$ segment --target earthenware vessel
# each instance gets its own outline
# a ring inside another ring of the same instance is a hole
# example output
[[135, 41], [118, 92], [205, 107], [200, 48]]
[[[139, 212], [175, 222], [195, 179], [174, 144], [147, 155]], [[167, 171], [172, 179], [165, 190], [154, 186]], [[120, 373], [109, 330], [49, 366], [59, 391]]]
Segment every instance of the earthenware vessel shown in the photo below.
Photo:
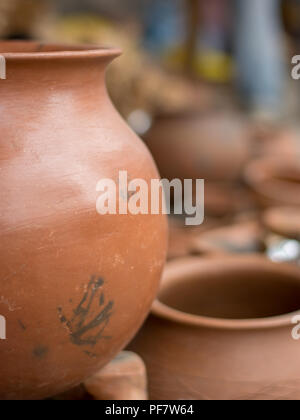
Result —
[[300, 270], [294, 266], [275, 264], [260, 256], [243, 257], [197, 258], [190, 258], [169, 263], [164, 273], [159, 295], [153, 306], [152, 313], [143, 328], [129, 347], [143, 357], [148, 370], [151, 399], [247, 400], [274, 399], [300, 399], [300, 373], [299, 342], [292, 338], [294, 316], [300, 314]]
[[256, 205], [256, 201], [251, 191], [238, 183], [220, 182], [205, 181], [205, 199], [204, 203], [206, 216], [209, 216], [221, 218], [232, 218], [237, 214], [254, 209]]
[[274, 158], [265, 158], [253, 161], [247, 167], [245, 171], [245, 180], [255, 193], [258, 200], [259, 204], [265, 207], [276, 206], [300, 206], [300, 164], [299, 160], [285, 157], [284, 159], [278, 157]]
[[168, 260], [171, 260], [186, 257], [193, 254], [193, 249], [194, 241], [201, 235], [205, 232], [209, 231], [214, 228], [220, 225], [220, 221], [217, 219], [206, 217], [203, 223], [199, 226], [186, 226], [184, 219], [178, 217], [169, 217], [169, 239], [168, 256]]
[[167, 226], [165, 215], [100, 215], [96, 208], [98, 182], [104, 178], [118, 181], [119, 170], [127, 170], [129, 179], [142, 178], [148, 183], [159, 176], [154, 162], [142, 141], [125, 124], [110, 102], [105, 87], [105, 70], [110, 61], [121, 53], [117, 50], [98, 48], [45, 45], [37, 43], [0, 43], [0, 54], [4, 55], [7, 65], [7, 80], [0, 80], [0, 140], [1, 169], [0, 188], [1, 193], [0, 230], [0, 314], [6, 318], [7, 339], [0, 342], [0, 399], [35, 399], [55, 395], [73, 387], [105, 365], [126, 345], [144, 321], [156, 294], [166, 254]]
[[284, 157], [289, 159], [295, 157], [299, 159], [300, 157], [300, 153], [299, 130], [293, 127], [285, 126], [277, 126], [273, 127], [270, 127], [260, 131], [258, 129], [253, 136], [256, 141], [255, 148], [257, 156], [273, 157], [277, 157], [281, 158]]
[[270, 232], [275, 233], [281, 236], [292, 239], [300, 240], [300, 208], [294, 207], [279, 207], [277, 208], [273, 208], [266, 210], [263, 216], [263, 221], [264, 225]]
[[231, 254], [246, 254], [259, 253], [264, 250], [264, 244], [263, 240], [264, 238], [263, 231], [257, 221], [248, 221], [233, 224], [213, 229], [209, 231], [199, 234], [193, 241], [191, 246], [194, 254], [206, 255]]
[[157, 118], [152, 128], [145, 136], [145, 140], [157, 163], [162, 176], [171, 179], [177, 178], [184, 179], [204, 179], [212, 181], [232, 181], [240, 177], [243, 167], [248, 160], [251, 153], [251, 147], [248, 127], [239, 116], [218, 112], [203, 114], [193, 113], [174, 115], [163, 115]]

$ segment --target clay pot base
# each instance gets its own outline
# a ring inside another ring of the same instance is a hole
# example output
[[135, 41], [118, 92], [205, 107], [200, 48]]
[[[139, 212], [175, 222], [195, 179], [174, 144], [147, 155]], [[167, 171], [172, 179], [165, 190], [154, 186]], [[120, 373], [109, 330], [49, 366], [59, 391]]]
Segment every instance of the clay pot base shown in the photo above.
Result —
[[116, 401], [133, 400], [148, 400], [147, 380], [147, 376], [145, 364], [137, 354], [127, 351], [123, 351], [104, 368], [76, 388], [68, 392], [52, 398], [51, 400], [112, 400]]
[[167, 267], [164, 280], [159, 294], [159, 298], [154, 305], [154, 313], [165, 316], [165, 308], [169, 314], [174, 311], [184, 319], [188, 320], [190, 316], [199, 317], [199, 325], [203, 317], [233, 320], [257, 320], [283, 316], [300, 310], [300, 272], [287, 267], [274, 264], [261, 257], [224, 257], [226, 258], [202, 259], [186, 259], [172, 263]]

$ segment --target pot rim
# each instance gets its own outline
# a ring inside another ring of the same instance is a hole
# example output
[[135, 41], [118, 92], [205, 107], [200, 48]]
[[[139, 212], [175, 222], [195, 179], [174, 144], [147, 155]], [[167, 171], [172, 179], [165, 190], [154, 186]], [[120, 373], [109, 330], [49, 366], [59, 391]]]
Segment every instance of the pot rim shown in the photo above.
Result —
[[[173, 308], [160, 301], [158, 296], [152, 305], [152, 315], [173, 322], [189, 326], [196, 327], [229, 330], [257, 330], [284, 327], [293, 327], [292, 317], [300, 316], [300, 310], [293, 312], [277, 316], [261, 318], [245, 319], [240, 319], [236, 320], [210, 317], [190, 314]], [[300, 269], [296, 267], [286, 264], [275, 263], [262, 256], [256, 255], [247, 256], [213, 256], [204, 258], [194, 257], [190, 257], [181, 259], [168, 263], [165, 269], [162, 280], [161, 287], [165, 283], [180, 279], [198, 270], [200, 274], [208, 267], [211, 269], [219, 263], [218, 267], [225, 264], [229, 267], [249, 267], [249, 265], [256, 264], [253, 266], [266, 270], [275, 272], [284, 275], [288, 274], [295, 278], [299, 277], [299, 287], [300, 285]]]
[[[21, 41], [15, 40], [9, 41], [0, 41], [0, 55], [1, 55], [10, 60], [12, 59], [16, 60], [21, 59], [61, 59], [84, 58], [116, 58], [122, 54], [122, 50], [114, 47], [88, 44], [70, 43], [53, 43], [34, 41]], [[1, 49], [4, 45], [7, 49], [11, 46], [19, 46], [21, 51], [4, 52], [1, 52]], [[32, 46], [33, 51], [23, 51], [21, 50], [22, 46], [27, 47]], [[43, 48], [50, 49], [50, 51], [44, 50], [43, 52]]]

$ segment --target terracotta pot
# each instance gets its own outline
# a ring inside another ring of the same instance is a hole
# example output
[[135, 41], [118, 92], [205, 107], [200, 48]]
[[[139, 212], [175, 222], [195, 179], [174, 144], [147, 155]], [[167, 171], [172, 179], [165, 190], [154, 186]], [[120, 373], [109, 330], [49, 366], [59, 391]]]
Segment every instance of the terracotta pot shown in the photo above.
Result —
[[239, 116], [217, 112], [202, 115], [197, 113], [158, 117], [152, 128], [145, 138], [147, 144], [156, 160], [162, 176], [171, 179], [177, 178], [184, 179], [204, 179], [214, 181], [231, 181], [240, 177], [243, 167], [248, 160], [251, 151], [249, 129]]
[[192, 258], [172, 262], [166, 267], [158, 300], [154, 303], [152, 314], [130, 347], [143, 357], [148, 370], [150, 389], [150, 399], [182, 399], [219, 400], [300, 399], [300, 372], [299, 343], [292, 338], [292, 316], [299, 315], [300, 303], [300, 269], [292, 266], [275, 264], [259, 256], [202, 259]]
[[256, 129], [253, 136], [256, 141], [255, 149], [258, 156], [272, 157], [277, 157], [282, 158], [283, 156], [288, 159], [296, 157], [300, 159], [300, 153], [299, 130], [293, 127], [285, 126], [275, 126], [271, 127], [267, 127], [259, 129], [259, 127]]
[[201, 234], [217, 226], [220, 226], [220, 220], [206, 217], [202, 225], [198, 226], [186, 226], [182, 220], [174, 217], [170, 217], [169, 222], [169, 237], [168, 260], [186, 257], [193, 253], [193, 244], [195, 239]]
[[300, 209], [295, 207], [280, 207], [278, 208], [272, 208], [266, 211], [263, 216], [263, 222], [266, 228], [271, 232], [279, 235], [286, 238], [295, 239], [300, 240]]
[[75, 386], [107, 363], [125, 346], [142, 324], [156, 294], [166, 254], [167, 226], [165, 217], [160, 215], [112, 215], [100, 216], [96, 210], [97, 182], [105, 177], [118, 181], [119, 170], [127, 170], [130, 179], [142, 178], [149, 182], [158, 175], [154, 162], [143, 144], [120, 118], [107, 96], [104, 77], [107, 64], [120, 53], [116, 50], [48, 45], [33, 43], [0, 43], [0, 52], [7, 60], [7, 79], [0, 81], [1, 176], [0, 181], [1, 201], [0, 286], [0, 314], [7, 319], [7, 341], [0, 341], [0, 399], [35, 399], [57, 394]]
[[224, 218], [233, 217], [241, 212], [252, 210], [256, 207], [256, 201], [251, 192], [246, 188], [237, 183], [233, 183], [211, 182], [205, 182], [205, 214], [211, 216]]
[[194, 253], [210, 255], [221, 254], [244, 254], [259, 253], [264, 250], [263, 235], [263, 231], [258, 223], [254, 221], [243, 222], [210, 230], [210, 231], [201, 234], [196, 238], [194, 239], [191, 247]]
[[274, 206], [300, 206], [300, 161], [293, 159], [268, 158], [264, 159], [261, 159], [251, 162], [245, 170], [245, 177], [246, 181], [256, 194], [257, 197], [260, 204], [267, 207]]
[[300, 208], [294, 207], [280, 207], [278, 208], [270, 208], [269, 210], [265, 211], [262, 217], [262, 221], [266, 229], [265, 241], [269, 258], [278, 262], [286, 262], [300, 264], [300, 220], [299, 216]]

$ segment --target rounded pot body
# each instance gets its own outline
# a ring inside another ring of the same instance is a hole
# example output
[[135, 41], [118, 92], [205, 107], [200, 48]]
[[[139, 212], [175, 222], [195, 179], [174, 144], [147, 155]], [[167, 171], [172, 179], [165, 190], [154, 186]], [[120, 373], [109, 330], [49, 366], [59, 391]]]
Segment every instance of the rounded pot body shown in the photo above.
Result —
[[100, 192], [96, 188], [100, 180], [108, 178], [118, 182], [119, 170], [127, 171], [129, 179], [141, 178], [147, 181], [158, 177], [157, 169], [147, 149], [123, 121], [110, 102], [105, 87], [105, 69], [107, 64], [120, 53], [114, 50], [76, 48], [40, 45], [35, 43], [0, 43], [0, 52], [6, 59], [7, 71], [6, 80], [0, 80], [0, 126], [1, 134], [0, 151], [1, 227], [0, 256], [0, 314], [6, 322], [6, 340], [0, 340], [0, 399], [31, 399], [42, 398], [62, 392], [74, 386], [106, 364], [126, 345], [141, 325], [156, 294], [166, 253], [167, 231], [166, 219], [163, 215], [99, 214], [96, 205]]
[[[154, 303], [152, 314], [129, 348], [143, 357], [148, 369], [151, 399], [174, 400], [198, 399], [203, 400], [255, 400], [300, 399], [300, 380], [299, 341], [293, 339], [292, 332], [297, 325], [292, 325], [293, 315], [300, 315], [297, 311], [287, 315], [280, 314], [289, 307], [293, 311], [299, 307], [300, 274], [299, 270], [288, 266], [275, 265], [260, 257], [222, 257], [202, 260], [191, 258], [171, 263], [166, 267], [159, 299]], [[273, 316], [254, 319], [256, 313]], [[206, 316], [195, 315], [200, 307]], [[214, 313], [225, 318], [212, 318]], [[183, 310], [190, 307], [190, 313]], [[274, 316], [277, 309], [280, 315]], [[194, 288], [196, 278], [198, 286]]]

